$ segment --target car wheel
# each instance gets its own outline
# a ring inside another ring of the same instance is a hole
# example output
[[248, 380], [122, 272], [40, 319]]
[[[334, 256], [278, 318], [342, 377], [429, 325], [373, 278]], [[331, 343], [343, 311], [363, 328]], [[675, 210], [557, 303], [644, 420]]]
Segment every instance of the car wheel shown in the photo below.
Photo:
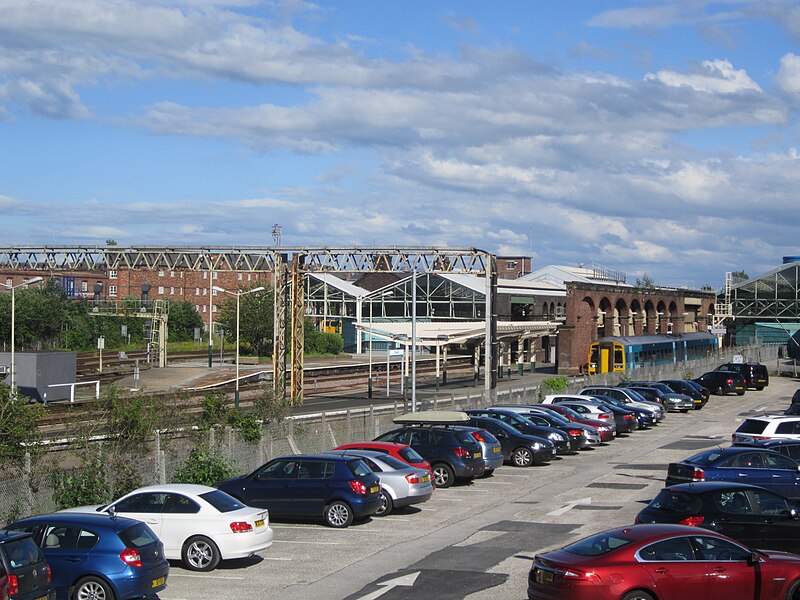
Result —
[[513, 465], [519, 467], [527, 467], [533, 465], [533, 454], [529, 449], [525, 448], [518, 448], [512, 453], [512, 457], [511, 457]]
[[754, 388], [758, 391], [762, 391], [764, 388], [764, 386], [762, 386]]
[[681, 409], [680, 412], [683, 413], [688, 413], [690, 409]]
[[342, 501], [334, 501], [326, 507], [323, 517], [326, 524], [327, 525], [334, 528], [347, 528], [353, 521], [354, 516], [352, 510], [348, 504]]
[[739, 392], [737, 392], [738, 397], [739, 396], [742, 396], [746, 393], [743, 391]]
[[789, 587], [785, 596], [785, 600], [800, 600], [800, 579], [792, 583]]
[[722, 386], [719, 386], [716, 391], [717, 395], [725, 395], [725, 393]]
[[382, 489], [381, 492], [381, 506], [375, 514], [377, 516], [385, 516], [391, 513], [393, 509], [393, 501], [390, 495], [386, 491]]
[[195, 536], [190, 538], [184, 543], [181, 554], [183, 563], [189, 570], [198, 571], [211, 571], [216, 568], [220, 560], [221, 556], [216, 544], [208, 538], [203, 536]]
[[446, 488], [452, 485], [455, 479], [455, 474], [452, 468], [448, 465], [444, 463], [438, 463], [433, 466], [433, 471], [436, 488]]
[[483, 478], [487, 478], [492, 476], [494, 472], [494, 469], [485, 469], [484, 471]]
[[72, 600], [115, 600], [115, 594], [107, 582], [97, 577], [89, 576], [78, 581], [74, 588], [71, 596]]
[[629, 592], [622, 597], [621, 600], [654, 600], [654, 596], [649, 593], [642, 590], [634, 590]]

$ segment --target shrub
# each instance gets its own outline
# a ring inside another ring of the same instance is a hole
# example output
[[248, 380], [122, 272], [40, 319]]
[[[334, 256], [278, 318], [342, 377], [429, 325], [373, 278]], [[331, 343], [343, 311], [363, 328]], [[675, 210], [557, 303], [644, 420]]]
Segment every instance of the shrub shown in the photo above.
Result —
[[219, 481], [233, 477], [235, 473], [233, 465], [226, 459], [217, 453], [202, 447], [195, 447], [176, 471], [173, 477], [174, 483], [188, 483], [212, 486]]
[[229, 409], [227, 397], [224, 392], [217, 391], [206, 395], [202, 401], [202, 410], [201, 417], [203, 425], [207, 427], [224, 424], [229, 418]]
[[256, 443], [261, 439], [262, 433], [262, 426], [256, 414], [250, 413], [246, 414], [239, 408], [234, 408], [228, 416], [228, 424], [232, 427], [238, 429], [244, 440], [249, 443]]
[[67, 471], [56, 471], [52, 474], [53, 492], [53, 499], [58, 509], [63, 509], [86, 505], [103, 504], [110, 500], [109, 489], [105, 477], [105, 469], [99, 456], [92, 456], [86, 460], [85, 466]]

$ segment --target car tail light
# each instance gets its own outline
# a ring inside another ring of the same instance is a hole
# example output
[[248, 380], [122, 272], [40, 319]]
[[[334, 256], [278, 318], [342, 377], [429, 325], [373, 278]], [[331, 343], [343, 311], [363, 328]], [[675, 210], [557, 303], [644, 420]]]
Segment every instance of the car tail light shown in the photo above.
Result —
[[705, 479], [705, 475], [704, 470], [698, 467], [694, 467], [692, 478], [693, 481], [704, 481]]
[[679, 524], [690, 526], [697, 526], [701, 525], [704, 521], [704, 516], [692, 516], [684, 519], [679, 522]]
[[17, 575], [9, 574], [7, 578], [8, 584], [8, 591], [10, 597], [16, 595], [19, 590], [18, 579]]
[[731, 378], [727, 379], [727, 384], [729, 385], [733, 385], [734, 382], [733, 379], [729, 379]]
[[602, 413], [598, 415], [599, 420], [600, 419], [609, 419], [610, 417], [611, 416], [605, 413]]
[[633, 420], [635, 419], [634, 415], [623, 415], [623, 419], [626, 420]]
[[45, 565], [46, 576], [46, 580], [49, 585], [52, 581], [52, 572], [51, 568], [49, 564]]
[[416, 474], [409, 474], [405, 476], [405, 478], [409, 484], [419, 484], [420, 482], [419, 476]]
[[230, 523], [230, 528], [233, 533], [249, 532], [253, 530], [253, 526], [250, 523], [242, 521], [239, 521]]
[[359, 495], [367, 495], [367, 486], [362, 482], [358, 480], [352, 480], [348, 482], [350, 486], [355, 493]]
[[565, 570], [563, 573], [563, 577], [566, 579], [572, 579], [587, 580], [595, 582], [599, 582], [600, 578], [598, 574], [594, 572], [583, 572], [575, 570]]
[[142, 567], [142, 562], [141, 557], [138, 551], [134, 549], [130, 548], [126, 548], [119, 555], [121, 560], [127, 565], [133, 567]]
[[470, 456], [470, 452], [465, 449], [462, 447], [456, 447], [452, 450], [456, 456], [461, 458], [465, 458]]
[[576, 429], [569, 429], [568, 432], [570, 436], [581, 436], [583, 432], [582, 430]]
[[482, 436], [480, 432], [472, 432], [471, 434], [474, 439], [479, 442], [484, 442], [486, 441], [484, 437], [485, 436]]

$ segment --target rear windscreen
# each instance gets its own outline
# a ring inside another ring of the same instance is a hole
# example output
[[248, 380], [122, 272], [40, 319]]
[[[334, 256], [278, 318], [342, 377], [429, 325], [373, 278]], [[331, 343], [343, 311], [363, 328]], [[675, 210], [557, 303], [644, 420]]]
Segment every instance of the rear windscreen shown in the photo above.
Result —
[[633, 542], [633, 540], [608, 533], [601, 533], [578, 541], [565, 547], [564, 550], [570, 553], [582, 556], [599, 556], [610, 552], [625, 546]]
[[658, 495], [650, 504], [650, 508], [658, 509], [671, 512], [684, 513], [693, 513], [697, 512], [701, 509], [702, 501], [696, 496], [680, 492], [664, 489]]
[[722, 455], [722, 450], [718, 449], [710, 450], [700, 453], [688, 458], [684, 462], [701, 466], [708, 465], [716, 461]]
[[30, 566], [38, 563], [42, 560], [39, 549], [31, 537], [28, 537], [13, 541], [4, 544], [11, 568], [15, 569]]
[[225, 492], [218, 490], [213, 490], [200, 495], [200, 497], [210, 504], [219, 511], [223, 513], [238, 510], [246, 506]]
[[358, 477], [364, 477], [373, 473], [373, 472], [368, 466], [365, 462], [359, 459], [350, 461], [347, 464], [353, 474]]
[[742, 433], [755, 434], [761, 434], [764, 430], [768, 422], [764, 421], [751, 419], [747, 419], [737, 428], [736, 432]]
[[388, 455], [384, 455], [377, 459], [384, 463], [388, 466], [395, 470], [405, 469], [410, 468], [408, 464], [392, 456]]
[[409, 463], [414, 464], [424, 462], [424, 458], [415, 451], [411, 447], [401, 449], [398, 453], [401, 457]]
[[158, 541], [158, 539], [152, 530], [145, 523], [139, 523], [120, 532], [119, 536], [127, 548], [138, 548], [150, 545]]

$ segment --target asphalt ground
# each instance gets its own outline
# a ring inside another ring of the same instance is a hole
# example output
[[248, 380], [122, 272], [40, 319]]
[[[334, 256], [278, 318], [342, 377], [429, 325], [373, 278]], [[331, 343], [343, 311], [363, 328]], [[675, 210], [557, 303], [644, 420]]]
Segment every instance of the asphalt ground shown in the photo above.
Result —
[[634, 432], [608, 444], [554, 461], [549, 465], [520, 469], [504, 465], [492, 477], [436, 491], [429, 502], [336, 531], [317, 523], [273, 522], [275, 542], [261, 557], [225, 562], [212, 573], [192, 573], [175, 564], [171, 570], [167, 589], [158, 596], [162, 600], [277, 598], [282, 600], [337, 599], [355, 600], [444, 599], [496, 600], [526, 598], [527, 575], [533, 556], [540, 551], [557, 547], [600, 530], [632, 523], [639, 510], [649, 502], [663, 485], [667, 465], [709, 447], [729, 445], [731, 433], [748, 413], [765, 411], [782, 412], [800, 383], [792, 378], [774, 378], [764, 392], [749, 391], [743, 396], [713, 396], [704, 409], [686, 414], [671, 412], [662, 424], [650, 430]]

